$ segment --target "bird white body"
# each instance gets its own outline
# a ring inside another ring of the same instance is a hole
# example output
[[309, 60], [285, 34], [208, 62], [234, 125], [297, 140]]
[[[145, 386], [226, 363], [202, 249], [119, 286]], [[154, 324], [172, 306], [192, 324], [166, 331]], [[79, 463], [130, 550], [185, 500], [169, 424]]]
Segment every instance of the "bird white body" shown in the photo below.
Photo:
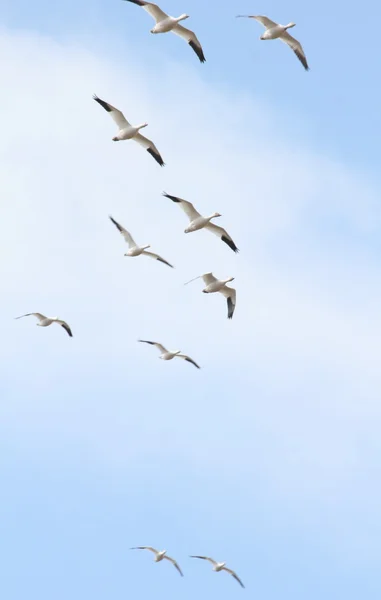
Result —
[[155, 555], [154, 562], [159, 562], [163, 560], [165, 556], [167, 551], [165, 550], [161, 551], [160, 551]]
[[53, 323], [58, 321], [60, 319], [57, 317], [52, 317], [50, 318], [46, 317], [36, 323], [37, 326], [44, 327], [50, 326]]
[[152, 34], [166, 33], [172, 31], [177, 25], [181, 21], [190, 17], [184, 14], [179, 17], [175, 18], [170, 16], [160, 21], [155, 25], [151, 31]]
[[181, 353], [181, 350], [177, 350], [179, 351], [168, 351], [159, 356], [160, 359], [168, 361], [168, 360], [172, 360], [173, 358]]
[[212, 219], [216, 218], [221, 217], [221, 214], [217, 213], [213, 213], [211, 216], [207, 217], [200, 216], [190, 222], [189, 226], [183, 232], [188, 233], [196, 231], [202, 229], [208, 225]]
[[149, 124], [145, 123], [138, 126], [132, 126], [130, 125], [119, 130], [117, 135], [112, 138], [112, 141], [120, 141], [132, 139], [135, 137], [140, 130], [148, 125]]
[[205, 293], [213, 293], [220, 292], [222, 289], [226, 287], [226, 284], [234, 280], [234, 277], [231, 277], [224, 280], [218, 280], [211, 283], [206, 286], [203, 291]]
[[220, 562], [222, 563], [217, 563], [217, 564], [213, 566], [213, 570], [217, 572], [218, 572], [222, 571], [226, 564], [225, 562]]
[[262, 40], [276, 39], [282, 36], [287, 30], [287, 29], [291, 28], [295, 26], [295, 23], [292, 23], [292, 22], [287, 25], [283, 25], [279, 24], [266, 30], [260, 37], [261, 41]]
[[143, 251], [151, 247], [150, 245], [146, 245], [144, 246], [135, 246], [129, 249], [124, 255], [124, 256], [135, 257], [139, 256], [145, 252]]

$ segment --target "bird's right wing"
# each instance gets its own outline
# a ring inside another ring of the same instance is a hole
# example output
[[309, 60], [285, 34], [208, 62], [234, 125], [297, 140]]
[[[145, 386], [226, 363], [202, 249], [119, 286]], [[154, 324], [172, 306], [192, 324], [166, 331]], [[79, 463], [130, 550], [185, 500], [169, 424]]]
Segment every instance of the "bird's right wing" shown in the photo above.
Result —
[[203, 280], [206, 285], [210, 285], [210, 284], [215, 282], [218, 281], [216, 277], [214, 277], [212, 273], [208, 273], [203, 275], [202, 276]]
[[93, 99], [99, 104], [108, 112], [120, 129], [123, 129], [131, 125], [124, 116], [122, 112], [114, 107], [110, 104], [102, 100], [94, 94]]
[[164, 196], [172, 200], [173, 202], [178, 203], [188, 217], [189, 217], [190, 221], [192, 221], [202, 216], [201, 215], [197, 210], [196, 210], [191, 202], [181, 199], [181, 198], [170, 195], [165, 192], [163, 192], [163, 196]]
[[163, 354], [168, 352], [168, 351], [162, 344], [150, 341], [144, 340], [138, 340], [138, 342], [145, 343], [156, 346]]
[[112, 222], [117, 228], [129, 246], [131, 248], [136, 246], [136, 244], [130, 233], [116, 221], [114, 220], [112, 216], [108, 216]]
[[189, 556], [192, 558], [196, 558], [206, 560], [208, 561], [214, 565], [218, 564], [215, 560], [209, 557], [203, 556], [193, 555]]
[[160, 7], [153, 3], [147, 2], [143, 0], [127, 0], [141, 7], [153, 17], [157, 23], [169, 17], [165, 12], [160, 9]]
[[278, 25], [276, 23], [265, 16], [244, 15], [237, 15], [237, 18], [243, 17], [244, 18], [249, 18], [254, 19], [261, 23], [262, 25], [268, 29], [269, 29]]
[[158, 553], [158, 550], [154, 549], [156, 548], [150, 547], [134, 547], [130, 549], [139, 549], [148, 550], [156, 554]]
[[33, 316], [37, 317], [40, 321], [44, 320], [46, 317], [40, 313], [28, 313], [15, 318], [16, 320], [25, 317], [29, 316]]

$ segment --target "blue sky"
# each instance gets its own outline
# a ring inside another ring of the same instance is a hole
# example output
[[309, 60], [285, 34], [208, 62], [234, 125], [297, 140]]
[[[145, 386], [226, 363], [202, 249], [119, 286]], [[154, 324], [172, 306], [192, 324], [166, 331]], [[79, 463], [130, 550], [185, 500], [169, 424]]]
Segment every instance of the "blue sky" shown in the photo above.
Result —
[[[151, 18], [129, 2], [15, 3], [5, 0], [0, 23], [0, 59], [4, 91], [0, 98], [0, 172], [2, 191], [0, 228], [2, 343], [0, 347], [0, 539], [0, 593], [6, 600], [65, 598], [183, 597], [217, 594], [224, 600], [245, 594], [270, 600], [378, 598], [380, 594], [381, 484], [380, 401], [380, 217], [378, 48], [374, 37], [367, 38], [353, 6], [322, 2], [314, 9], [296, 1], [255, 7], [252, 2], [220, 2], [217, 16], [214, 3], [165, 1], [162, 8], [175, 15], [185, 10], [204, 47], [207, 63], [201, 66], [189, 48], [174, 36], [150, 36]], [[133, 144], [112, 144], [114, 122], [90, 99], [93, 92], [122, 109], [133, 123], [148, 121], [147, 135], [153, 138], [168, 165], [163, 170]], [[186, 218], [179, 209], [160, 195], [163, 190], [186, 198], [207, 214], [218, 210], [241, 251], [238, 257], [205, 231], [185, 236]], [[233, 17], [256, 10], [282, 22], [296, 21], [295, 36], [302, 42], [312, 70], [307, 74], [283, 43], [259, 42], [260, 25]], [[236, 276], [237, 311], [229, 323], [223, 298], [202, 295], [200, 281], [184, 287], [182, 283], [210, 269], [219, 277]], [[107, 219], [109, 213], [176, 266], [174, 272], [152, 261], [124, 258], [125, 246]], [[155, 349], [136, 344], [137, 338], [154, 339], [190, 354], [203, 368], [199, 371], [181, 361], [162, 364]], [[14, 321], [13, 317], [34, 310], [67, 319], [74, 332], [71, 340], [57, 327], [39, 331], [32, 320]], [[187, 558], [201, 552], [229, 562], [248, 588], [243, 591], [227, 574], [213, 574], [207, 565]], [[185, 571], [182, 580], [168, 563], [155, 565], [150, 554], [129, 551], [142, 543], [168, 549]], [[377, 22], [381, 8], [374, 4], [371, 17]]]

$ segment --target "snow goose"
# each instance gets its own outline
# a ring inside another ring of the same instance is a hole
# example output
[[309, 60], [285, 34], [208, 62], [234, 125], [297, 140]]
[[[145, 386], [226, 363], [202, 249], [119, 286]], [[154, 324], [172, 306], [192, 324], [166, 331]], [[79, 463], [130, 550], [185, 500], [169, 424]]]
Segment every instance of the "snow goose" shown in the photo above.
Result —
[[211, 219], [217, 218], [222, 216], [221, 214], [216, 212], [207, 217], [203, 217], [194, 207], [192, 203], [175, 196], [170, 195], [163, 191], [163, 196], [167, 197], [180, 206], [188, 217], [190, 222], [189, 226], [185, 229], [185, 233], [193, 232], [204, 228], [210, 231], [216, 235], [236, 253], [240, 251], [239, 250], [230, 236], [223, 228], [211, 223]]
[[213, 571], [217, 572], [224, 571], [225, 571], [232, 575], [241, 586], [243, 588], [245, 587], [242, 582], [234, 571], [230, 569], [225, 566], [227, 564], [224, 562], [217, 562], [213, 559], [209, 557], [203, 556], [190, 556], [190, 557], [209, 561], [213, 566]]
[[123, 115], [123, 113], [108, 103], [102, 100], [94, 94], [92, 98], [107, 111], [113, 119], [119, 128], [118, 134], [111, 139], [114, 141], [119, 141], [132, 139], [140, 144], [156, 161], [160, 166], [164, 166], [165, 164], [158, 150], [153, 142], [139, 133], [140, 129], [148, 126], [148, 122], [137, 126], [132, 126]]
[[35, 325], [45, 327], [49, 326], [53, 323], [56, 323], [63, 327], [70, 337], [73, 337], [71, 330], [69, 326], [65, 321], [61, 320], [57, 317], [47, 317], [40, 313], [27, 313], [29, 314], [21, 315], [15, 319], [19, 319], [30, 316], [35, 316], [40, 321]]
[[171, 360], [175, 357], [181, 358], [192, 364], [197, 368], [200, 369], [199, 365], [188, 356], [183, 354], [182, 355], [180, 350], [174, 351], [168, 351], [162, 344], [150, 341], [144, 340], [138, 340], [138, 342], [153, 345], [157, 347], [161, 354], [159, 358], [166, 361]]
[[172, 558], [166, 555], [166, 550], [160, 551], [159, 551], [152, 547], [148, 547], [142, 546], [144, 547], [134, 547], [130, 549], [135, 550], [135, 549], [144, 550], [148, 550], [154, 553], [155, 555], [154, 561], [159, 562], [165, 559], [171, 562], [183, 578], [183, 574], [177, 562]]
[[145, 10], [155, 19], [156, 23], [154, 27], [151, 31], [152, 34], [166, 33], [171, 31], [186, 41], [197, 55], [201, 63], [206, 62], [202, 47], [198, 39], [193, 31], [187, 29], [179, 24], [180, 21], [187, 19], [190, 15], [184, 14], [176, 18], [170, 16], [160, 9], [160, 7], [153, 3], [147, 2], [143, 0], [127, 0], [141, 7]]
[[286, 25], [277, 24], [277, 23], [264, 16], [239, 15], [236, 17], [250, 18], [254, 19], [261, 23], [266, 29], [266, 30], [260, 38], [262, 40], [270, 40], [278, 38], [285, 43], [291, 48], [306, 70], [310, 70], [302, 47], [299, 41], [298, 41], [289, 34], [287, 30], [295, 26], [296, 24], [292, 22]]
[[171, 264], [155, 253], [149, 252], [145, 249], [150, 248], [150, 245], [138, 246], [134, 240], [129, 232], [110, 216], [109, 217], [112, 222], [117, 228], [127, 243], [129, 247], [129, 249], [125, 256], [134, 257], [141, 255], [148, 256], [165, 264], [172, 268], [175, 268]]
[[222, 294], [227, 298], [228, 314], [228, 319], [232, 319], [235, 310], [236, 302], [236, 290], [227, 286], [226, 284], [234, 280], [234, 277], [230, 277], [224, 280], [219, 280], [214, 277], [212, 273], [209, 273], [202, 275], [195, 278], [186, 283], [185, 286], [197, 279], [202, 278], [207, 286], [202, 290], [204, 294], [205, 293], [214, 293], [218, 292]]

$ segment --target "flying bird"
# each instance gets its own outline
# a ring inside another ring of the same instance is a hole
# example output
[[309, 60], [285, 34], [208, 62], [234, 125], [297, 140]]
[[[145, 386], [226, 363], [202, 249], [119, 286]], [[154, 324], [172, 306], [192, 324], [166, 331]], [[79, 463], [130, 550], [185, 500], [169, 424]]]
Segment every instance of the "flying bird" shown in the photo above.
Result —
[[232, 575], [241, 586], [243, 588], [245, 587], [242, 582], [234, 571], [230, 569], [225, 566], [227, 564], [224, 562], [217, 562], [213, 559], [205, 556], [191, 556], [192, 558], [196, 558], [206, 560], [210, 562], [213, 566], [213, 571], [217, 572], [224, 571], [225, 571]]
[[181, 358], [188, 362], [192, 364], [197, 368], [200, 369], [199, 365], [188, 356], [183, 354], [182, 355], [180, 350], [174, 351], [168, 351], [162, 344], [150, 341], [144, 340], [138, 340], [138, 342], [153, 345], [157, 347], [161, 354], [159, 358], [166, 361], [171, 360], [176, 357]]
[[208, 273], [193, 279], [185, 284], [186, 285], [197, 279], [202, 278], [207, 286], [202, 290], [204, 294], [205, 293], [213, 293], [220, 292], [223, 296], [227, 298], [228, 314], [228, 319], [232, 319], [235, 310], [236, 302], [236, 290], [227, 286], [226, 284], [234, 280], [234, 276], [223, 280], [219, 280], [214, 277], [212, 273]]
[[119, 141], [132, 139], [140, 144], [156, 161], [160, 166], [164, 166], [165, 164], [157, 148], [153, 142], [139, 133], [140, 130], [149, 125], [146, 123], [136, 126], [132, 126], [124, 116], [122, 112], [117, 109], [110, 104], [102, 100], [94, 94], [93, 99], [105, 109], [110, 115], [119, 128], [118, 134], [111, 139], [114, 141]]
[[152, 547], [148, 547], [142, 546], [144, 547], [134, 547], [130, 549], [133, 549], [148, 550], [154, 553], [155, 555], [154, 561], [159, 562], [165, 559], [171, 562], [183, 578], [183, 574], [179, 566], [176, 561], [172, 558], [166, 555], [166, 550], [160, 551], [159, 551]]
[[189, 226], [185, 229], [185, 233], [193, 232], [204, 228], [218, 236], [221, 240], [229, 246], [235, 253], [240, 252], [230, 236], [223, 228], [211, 223], [211, 220], [222, 216], [221, 214], [216, 212], [207, 217], [203, 217], [194, 207], [192, 203], [175, 196], [170, 195], [163, 191], [163, 196], [167, 197], [180, 206], [188, 217], [190, 222]]
[[16, 319], [20, 319], [24, 317], [33, 316], [37, 317], [39, 321], [36, 325], [41, 327], [45, 327], [49, 326], [53, 323], [56, 323], [63, 327], [70, 337], [73, 337], [71, 330], [69, 326], [65, 321], [61, 320], [57, 317], [47, 317], [40, 313], [30, 313], [16, 317]]
[[138, 246], [134, 240], [129, 232], [110, 216], [109, 217], [112, 222], [117, 228], [129, 246], [129, 250], [125, 254], [125, 256], [134, 257], [142, 255], [148, 256], [165, 264], [172, 268], [175, 268], [171, 264], [155, 253], [149, 252], [145, 249], [152, 247], [150, 245]]
[[160, 9], [160, 7], [153, 3], [147, 2], [143, 0], [127, 0], [141, 7], [149, 13], [154, 19], [157, 22], [151, 31], [152, 34], [166, 33], [171, 31], [186, 41], [197, 55], [201, 63], [206, 62], [202, 47], [194, 32], [180, 25], [179, 22], [189, 18], [189, 15], [183, 14], [176, 18], [170, 16]]
[[286, 25], [280, 25], [265, 16], [237, 15], [237, 19], [241, 17], [254, 19], [261, 23], [266, 29], [266, 30], [260, 38], [262, 40], [270, 40], [279, 38], [283, 42], [287, 44], [294, 52], [297, 57], [307, 71], [309, 70], [307, 60], [300, 42], [298, 41], [289, 34], [287, 30], [295, 26], [296, 24], [292, 22]]

